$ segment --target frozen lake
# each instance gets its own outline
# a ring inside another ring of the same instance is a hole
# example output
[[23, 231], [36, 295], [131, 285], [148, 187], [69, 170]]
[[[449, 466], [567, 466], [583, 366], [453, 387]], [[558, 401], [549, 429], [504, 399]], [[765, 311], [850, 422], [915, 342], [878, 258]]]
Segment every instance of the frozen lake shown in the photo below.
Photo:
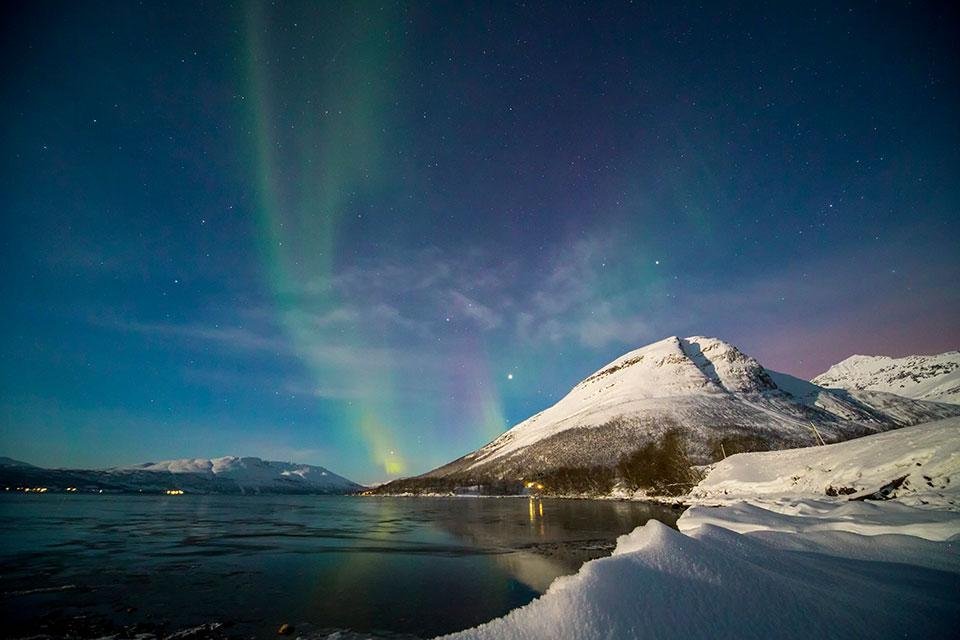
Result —
[[504, 498], [425, 498], [282, 496], [148, 496], [0, 495], [0, 609], [6, 638], [42, 634], [97, 637], [131, 627], [167, 633], [211, 622], [226, 624], [217, 632], [242, 637], [275, 637], [280, 623], [291, 623], [300, 631], [319, 632], [342, 630], [427, 637], [473, 626], [499, 616], [536, 598], [558, 575], [574, 573], [584, 561], [611, 553], [616, 537], [653, 518], [673, 526], [680, 512], [670, 508], [630, 502]]

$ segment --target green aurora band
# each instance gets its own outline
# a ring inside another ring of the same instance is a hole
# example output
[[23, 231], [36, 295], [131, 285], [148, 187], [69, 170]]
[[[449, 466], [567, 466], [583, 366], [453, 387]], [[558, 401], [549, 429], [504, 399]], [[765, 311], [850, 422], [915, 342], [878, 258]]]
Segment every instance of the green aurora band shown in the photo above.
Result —
[[[393, 382], [386, 368], [358, 373], [335, 357], [356, 345], [370, 346], [374, 339], [354, 324], [351, 335], [317, 326], [316, 318], [338, 307], [331, 281], [337, 252], [337, 236], [343, 217], [357, 191], [377, 187], [385, 179], [381, 133], [385, 127], [385, 107], [401, 48], [393, 38], [384, 38], [395, 18], [385, 10], [365, 12], [363, 16], [345, 9], [320, 34], [306, 33], [297, 40], [302, 57], [284, 61], [284, 68], [297, 67], [303, 72], [278, 78], [272, 71], [282, 67], [269, 39], [273, 29], [267, 7], [254, 1], [246, 5], [245, 62], [256, 139], [257, 217], [260, 251], [280, 323], [320, 389], [334, 379], [347, 388], [364, 387], [377, 390], [377, 401], [341, 401], [339, 422], [355, 427], [347, 432], [360, 434], [371, 458], [390, 477], [407, 471], [398, 443], [397, 425], [388, 425], [382, 416], [393, 416]], [[306, 16], [301, 24], [320, 24], [316, 17]], [[340, 41], [332, 56], [324, 48]], [[322, 66], [310, 62], [327, 59]]]

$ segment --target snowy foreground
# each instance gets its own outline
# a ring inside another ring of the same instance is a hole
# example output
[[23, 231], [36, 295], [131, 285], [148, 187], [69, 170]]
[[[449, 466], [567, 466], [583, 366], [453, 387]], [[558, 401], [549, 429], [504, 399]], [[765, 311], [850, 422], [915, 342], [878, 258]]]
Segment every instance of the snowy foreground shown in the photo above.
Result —
[[[951, 638], [960, 626], [960, 453], [960, 420], [953, 419], [900, 430], [829, 447], [733, 456], [715, 466], [697, 489], [702, 498], [722, 497], [726, 507], [693, 506], [679, 519], [679, 532], [653, 521], [620, 538], [613, 556], [585, 563], [578, 574], [557, 579], [544, 596], [504, 617], [447, 637], [460, 639], [649, 638]], [[906, 480], [885, 493], [894, 500], [858, 502], [855, 498], [876, 493], [903, 475]], [[848, 495], [826, 496], [828, 486], [856, 490]]]

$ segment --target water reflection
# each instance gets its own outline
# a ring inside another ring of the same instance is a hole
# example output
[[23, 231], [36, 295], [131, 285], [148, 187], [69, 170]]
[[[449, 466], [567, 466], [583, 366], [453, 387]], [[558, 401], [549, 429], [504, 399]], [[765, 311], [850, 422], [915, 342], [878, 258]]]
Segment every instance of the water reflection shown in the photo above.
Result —
[[0, 617], [16, 636], [35, 632], [37, 621], [54, 613], [99, 614], [126, 625], [148, 619], [167, 619], [175, 629], [217, 620], [233, 622], [241, 635], [272, 638], [281, 622], [308, 623], [317, 628], [390, 631], [428, 637], [482, 623], [530, 601], [560, 575], [575, 573], [584, 561], [610, 553], [617, 537], [654, 516], [672, 525], [678, 515], [671, 510], [633, 503], [517, 498], [386, 498], [183, 496], [174, 500], [133, 496], [74, 496], [41, 502], [30, 497], [0, 498]]
[[[657, 519], [673, 527], [680, 513], [668, 507], [632, 502], [569, 500], [532, 497], [525, 500], [526, 522], [521, 526], [515, 519], [514, 502], [522, 499], [460, 500], [465, 503], [484, 503], [480, 509], [486, 517], [474, 513], [455, 519], [443, 519], [436, 521], [460, 540], [475, 548], [488, 550], [497, 566], [538, 594], [544, 593], [556, 577], [575, 573], [585, 561], [611, 554], [616, 538], [650, 519]], [[463, 506], [464, 511], [473, 511], [467, 506]]]

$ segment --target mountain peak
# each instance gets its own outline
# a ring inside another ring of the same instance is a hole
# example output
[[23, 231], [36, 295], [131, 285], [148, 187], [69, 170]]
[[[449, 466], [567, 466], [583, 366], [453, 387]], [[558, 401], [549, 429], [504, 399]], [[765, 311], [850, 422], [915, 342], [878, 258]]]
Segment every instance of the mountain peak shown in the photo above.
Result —
[[774, 390], [776, 386], [759, 363], [729, 343], [714, 337], [694, 336], [683, 338], [672, 336], [626, 353], [589, 376], [576, 386], [573, 390], [593, 388], [602, 382], [603, 390], [623, 385], [628, 386], [631, 394], [650, 397], [661, 397], [692, 392], [715, 393], [719, 392], [758, 393]]
[[753, 358], [743, 353], [736, 347], [720, 339], [701, 336], [694, 336], [679, 340], [684, 353], [703, 373], [712, 382], [727, 392], [740, 393], [758, 393], [775, 390], [776, 386], [762, 366]]

